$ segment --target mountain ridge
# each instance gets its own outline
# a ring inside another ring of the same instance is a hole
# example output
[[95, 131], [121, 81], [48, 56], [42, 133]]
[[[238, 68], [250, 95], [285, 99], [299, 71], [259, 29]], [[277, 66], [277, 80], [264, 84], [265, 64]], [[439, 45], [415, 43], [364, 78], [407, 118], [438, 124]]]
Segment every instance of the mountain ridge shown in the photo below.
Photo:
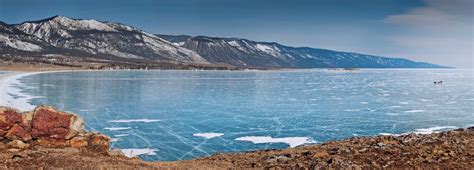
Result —
[[162, 62], [185, 63], [206, 64], [211, 65], [222, 64], [234, 66], [240, 68], [333, 68], [337, 67], [380, 68], [445, 68], [444, 66], [423, 62], [417, 62], [401, 58], [394, 58], [363, 54], [352, 52], [346, 52], [307, 47], [294, 47], [272, 42], [262, 42], [239, 38], [226, 38], [205, 36], [173, 35], [153, 34], [132, 26], [120, 23], [108, 21], [100, 21], [92, 19], [76, 19], [58, 15], [35, 21], [27, 21], [17, 24], [7, 24], [0, 21], [0, 55], [22, 53], [29, 53], [41, 56], [52, 53], [69, 55], [73, 58], [80, 58], [87, 57], [110, 61], [121, 60], [147, 62]]
[[[181, 46], [197, 52], [202, 56], [207, 59], [206, 56], [209, 55], [209, 51], [203, 51], [194, 45], [189, 43], [199, 44], [200, 43], [216, 43], [227, 44], [233, 47], [226, 46], [229, 48], [234, 48], [226, 52], [219, 52], [229, 54], [241, 47], [242, 44], [251, 45], [246, 47], [253, 51], [257, 51], [258, 55], [268, 57], [279, 57], [280, 62], [283, 62], [283, 66], [279, 67], [314, 68], [354, 67], [371, 68], [407, 68], [442, 67], [444, 66], [435, 65], [425, 62], [417, 62], [402, 58], [387, 57], [363, 54], [354, 52], [345, 52], [326, 49], [307, 47], [294, 47], [280, 44], [276, 42], [269, 42], [255, 41], [239, 38], [227, 38], [203, 36], [174, 35], [167, 35], [157, 34], [162, 38]], [[360, 59], [354, 63], [344, 63], [333, 60], [339, 58], [341, 54], [346, 56], [339, 59], [345, 61], [352, 59]], [[326, 65], [319, 63], [319, 61], [331, 63]], [[281, 50], [285, 51], [280, 54], [276, 54], [275, 50], [279, 52]], [[291, 60], [294, 63], [284, 63]], [[384, 64], [382, 63], [388, 61], [392, 63]], [[232, 64], [238, 64], [239, 61], [236, 61]], [[219, 49], [224, 49], [227, 47], [219, 47]], [[246, 52], [245, 48], [239, 50]], [[244, 56], [247, 54], [241, 54], [238, 56]]]

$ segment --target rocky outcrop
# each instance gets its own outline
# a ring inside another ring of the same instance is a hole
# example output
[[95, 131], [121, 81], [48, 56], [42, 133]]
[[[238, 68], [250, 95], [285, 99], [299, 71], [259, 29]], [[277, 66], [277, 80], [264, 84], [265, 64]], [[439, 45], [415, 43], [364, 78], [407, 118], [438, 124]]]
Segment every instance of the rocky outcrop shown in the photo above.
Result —
[[84, 131], [84, 123], [83, 119], [78, 116], [71, 113], [67, 113], [55, 110], [54, 108], [43, 106], [44, 107], [39, 107], [34, 110], [31, 122], [32, 132], [32, 136], [36, 138], [43, 138], [56, 139], [63, 140], [70, 139], [75, 136], [79, 133]]
[[200, 158], [193, 160], [176, 162], [176, 165], [201, 166], [244, 169], [252, 168], [279, 169], [472, 169], [474, 166], [474, 127], [459, 129], [450, 131], [430, 134], [411, 134], [395, 136], [355, 137], [340, 141], [331, 141], [322, 144], [278, 150], [262, 150], [243, 153], [227, 154], [219, 154], [209, 157]]
[[71, 147], [82, 149], [94, 150], [100, 153], [107, 153], [109, 150], [110, 137], [96, 133], [89, 133], [84, 130], [84, 120], [76, 114], [61, 111], [48, 106], [39, 106], [32, 111], [22, 113], [15, 109], [4, 107], [0, 107], [0, 136], [3, 140], [2, 143], [11, 148], [24, 149], [37, 146], [50, 148]]

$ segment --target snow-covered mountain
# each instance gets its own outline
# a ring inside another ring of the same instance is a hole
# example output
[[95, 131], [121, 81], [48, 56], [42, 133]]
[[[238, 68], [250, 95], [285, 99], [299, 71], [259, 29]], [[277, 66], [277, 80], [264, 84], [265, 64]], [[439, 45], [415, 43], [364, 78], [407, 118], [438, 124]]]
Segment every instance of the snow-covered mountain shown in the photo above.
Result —
[[222, 38], [199, 36], [187, 36], [155, 35], [130, 26], [118, 23], [93, 20], [73, 19], [61, 16], [55, 16], [44, 20], [24, 22], [20, 24], [11, 25], [0, 22], [0, 54], [14, 54], [14, 56], [30, 55], [39, 56], [47, 56], [51, 54], [82, 58], [96, 58], [111, 61], [125, 60], [129, 62], [164, 62], [219, 65], [230, 65], [242, 68], [331, 68], [335, 67], [354, 68], [408, 68], [431, 67], [442, 67], [432, 64], [412, 61], [400, 58], [390, 58], [368, 55], [303, 47], [299, 48], [281, 45], [277, 43], [259, 42], [236, 38]]
[[0, 22], [0, 48], [3, 52], [8, 50], [13, 51], [18, 51], [39, 52], [48, 48], [50, 48], [49, 44], [34, 36], [33, 36], [26, 34], [12, 26], [9, 25], [2, 22]]
[[181, 62], [187, 62], [206, 63], [206, 61], [196, 53], [192, 51], [172, 44], [164, 40], [157, 36], [126, 25], [110, 22], [101, 22], [94, 20], [89, 20], [73, 19], [61, 16], [54, 17], [38, 21], [25, 22], [14, 26], [25, 33], [36, 37], [47, 42], [53, 46], [59, 48], [82, 51], [96, 55], [106, 55], [129, 59], [157, 60], [161, 60]]
[[162, 38], [182, 47], [195, 51], [208, 61], [212, 63], [226, 63], [243, 67], [276, 67], [299, 68], [330, 68], [334, 67], [341, 68], [405, 68], [432, 67], [440, 67], [440, 66], [422, 62], [416, 62], [400, 58], [390, 58], [354, 53], [333, 51], [329, 50], [303, 47], [299, 48], [286, 46], [276, 43], [250, 41], [250, 40], [234, 38], [222, 38], [199, 36], [190, 36], [182, 35], [178, 36], [162, 35], [158, 35]]

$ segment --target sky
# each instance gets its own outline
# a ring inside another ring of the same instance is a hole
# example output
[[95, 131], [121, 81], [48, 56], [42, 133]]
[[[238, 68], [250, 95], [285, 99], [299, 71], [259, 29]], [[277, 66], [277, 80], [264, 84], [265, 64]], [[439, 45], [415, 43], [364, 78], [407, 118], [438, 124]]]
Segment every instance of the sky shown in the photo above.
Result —
[[38, 20], [58, 15], [74, 18], [93, 19], [104, 21], [112, 21], [127, 24], [155, 34], [190, 35], [204, 35], [209, 36], [246, 38], [251, 40], [275, 42], [290, 46], [322, 48], [343, 51], [354, 52], [392, 57], [399, 57], [460, 68], [474, 68], [474, 37], [473, 0], [314, 0], [127, 0], [0, 0], [0, 21], [12, 24], [27, 21]]

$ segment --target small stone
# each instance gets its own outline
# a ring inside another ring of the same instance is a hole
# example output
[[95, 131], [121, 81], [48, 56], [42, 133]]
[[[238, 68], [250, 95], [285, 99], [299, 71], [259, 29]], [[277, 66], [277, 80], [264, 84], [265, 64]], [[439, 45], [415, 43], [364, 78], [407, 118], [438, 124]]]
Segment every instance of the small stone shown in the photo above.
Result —
[[109, 148], [110, 138], [104, 135], [100, 134], [94, 134], [90, 136], [88, 140], [88, 147], [99, 152], [108, 152]]
[[8, 147], [20, 149], [25, 149], [29, 147], [30, 145], [23, 142], [23, 141], [18, 140], [14, 140], [12, 141], [7, 144], [8, 146]]
[[286, 163], [290, 160], [292, 159], [286, 156], [281, 155], [283, 156], [279, 156], [276, 158], [277, 162], [284, 163]]
[[109, 157], [110, 156], [117, 157], [125, 157], [125, 154], [119, 149], [112, 149], [112, 150], [108, 152]]
[[311, 155], [312, 152], [310, 151], [305, 151], [301, 153], [303, 154], [301, 155], [306, 156]]
[[6, 144], [2, 142], [0, 142], [0, 150], [2, 150], [8, 148], [7, 144]]
[[17, 152], [13, 154], [11, 158], [14, 160], [12, 161], [18, 161], [24, 158], [27, 158], [28, 156], [28, 154], [23, 152]]
[[329, 155], [327, 151], [323, 150], [323, 151], [315, 153], [313, 156], [315, 158], [322, 158], [330, 156]]

